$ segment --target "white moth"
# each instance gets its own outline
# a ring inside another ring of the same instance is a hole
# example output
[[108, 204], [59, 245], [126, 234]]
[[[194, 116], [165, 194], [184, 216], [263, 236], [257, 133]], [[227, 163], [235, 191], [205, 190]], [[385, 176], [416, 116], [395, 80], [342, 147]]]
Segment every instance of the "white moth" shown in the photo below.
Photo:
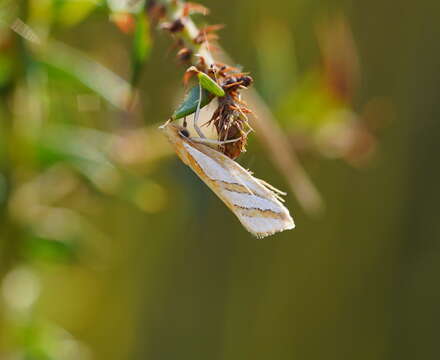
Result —
[[257, 179], [237, 163], [221, 153], [206, 145], [194, 142], [185, 135], [184, 128], [169, 122], [161, 127], [165, 132], [180, 159], [194, 171], [228, 207], [232, 211], [247, 230], [259, 238], [289, 229], [293, 229], [295, 225], [287, 209], [282, 203], [283, 199], [279, 196], [284, 194], [261, 180]]

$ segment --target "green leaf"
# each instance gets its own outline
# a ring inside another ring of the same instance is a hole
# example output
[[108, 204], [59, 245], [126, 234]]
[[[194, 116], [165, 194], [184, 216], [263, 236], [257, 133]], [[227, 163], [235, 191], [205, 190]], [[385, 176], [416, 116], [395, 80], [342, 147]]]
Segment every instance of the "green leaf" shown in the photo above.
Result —
[[206, 74], [202, 72], [198, 72], [198, 74], [197, 75], [201, 86], [208, 91], [216, 96], [221, 97], [225, 96], [225, 92], [221, 86], [219, 85], [212, 79]]
[[13, 75], [14, 65], [13, 57], [11, 56], [5, 56], [4, 54], [0, 54], [0, 90], [8, 85], [11, 80]]
[[135, 84], [138, 80], [139, 76], [142, 66], [148, 57], [151, 51], [151, 38], [149, 30], [150, 29], [147, 16], [144, 12], [140, 12], [137, 16], [136, 21], [136, 25], [133, 42], [133, 48], [132, 57], [133, 69], [132, 84]]
[[71, 77], [76, 79], [93, 91], [101, 96], [113, 105], [121, 109], [126, 109], [127, 100], [131, 93], [131, 85], [119, 76], [104, 66], [90, 58], [86, 54], [63, 43], [52, 40], [47, 43], [45, 47], [45, 51], [38, 55], [41, 57], [38, 60], [47, 67], [51, 69], [58, 69], [59, 73], [64, 73]]
[[56, 262], [60, 263], [67, 262], [71, 262], [76, 259], [78, 251], [78, 244], [74, 240], [70, 241], [61, 241], [57, 239], [53, 239], [34, 235], [26, 239], [24, 245], [26, 254], [29, 258], [41, 260], [49, 262]]
[[69, 0], [28, 0], [29, 16], [29, 23], [36, 23], [49, 24], [53, 21], [59, 25], [70, 27], [75, 25], [84, 20], [88, 16], [97, 8], [102, 6], [105, 4], [105, 0], [77, 0], [73, 1]]
[[[196, 112], [199, 99], [199, 92], [200, 94], [199, 86], [195, 86], [190, 89], [183, 102], [174, 113], [171, 119], [176, 120], [192, 114]], [[204, 107], [211, 102], [214, 97], [211, 93], [203, 89], [202, 90], [202, 95], [201, 99], [200, 108]]]

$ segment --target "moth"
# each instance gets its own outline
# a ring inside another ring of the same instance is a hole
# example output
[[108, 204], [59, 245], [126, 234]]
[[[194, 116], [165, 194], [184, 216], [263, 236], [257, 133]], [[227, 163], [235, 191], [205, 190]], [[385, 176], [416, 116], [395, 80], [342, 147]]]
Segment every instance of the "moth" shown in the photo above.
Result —
[[202, 143], [190, 138], [188, 132], [185, 128], [167, 121], [161, 128], [164, 131], [180, 159], [195, 172], [198, 176], [225, 204], [236, 216], [244, 227], [256, 237], [261, 238], [286, 230], [295, 228], [295, 224], [286, 207], [282, 204], [284, 200], [280, 197], [285, 194], [263, 181], [256, 178], [237, 163], [222, 153]]

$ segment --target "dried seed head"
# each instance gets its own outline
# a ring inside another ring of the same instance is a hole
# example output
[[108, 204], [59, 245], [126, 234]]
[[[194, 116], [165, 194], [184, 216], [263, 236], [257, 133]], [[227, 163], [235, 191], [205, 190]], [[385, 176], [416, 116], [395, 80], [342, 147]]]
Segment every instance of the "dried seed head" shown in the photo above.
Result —
[[246, 116], [243, 115], [243, 109], [229, 93], [224, 97], [218, 98], [219, 104], [217, 108], [209, 122], [215, 126], [218, 134], [218, 141], [224, 141], [237, 140], [219, 146], [218, 150], [232, 159], [236, 159], [243, 151], [244, 153], [247, 142], [247, 135], [249, 127]]
[[123, 32], [127, 34], [129, 34], [133, 33], [136, 25], [135, 24], [135, 20], [133, 15], [129, 13], [115, 13], [110, 16], [110, 21], [111, 21]]
[[221, 24], [217, 24], [215, 25], [210, 25], [205, 27], [201, 29], [200, 30], [197, 36], [193, 39], [194, 43], [199, 44], [201, 44], [207, 41], [213, 41], [218, 39], [218, 34], [214, 34], [225, 26]]
[[173, 34], [176, 33], [180, 32], [184, 29], [184, 25], [181, 19], [179, 18], [170, 23], [168, 22], [161, 25], [161, 28], [168, 31]]
[[254, 81], [252, 77], [248, 76], [243, 76], [245, 77], [242, 77], [240, 81], [242, 81], [242, 84], [241, 85], [247, 88], [248, 87], [251, 85], [252, 85], [253, 81]]
[[183, 16], [188, 16], [192, 14], [197, 13], [201, 14], [205, 16], [209, 14], [209, 9], [202, 5], [197, 3], [191, 2], [187, 2], [184, 4], [183, 11]]
[[250, 86], [253, 82], [253, 78], [247, 75], [243, 74], [236, 74], [228, 76], [227, 76], [225, 81], [223, 82], [222, 87], [227, 91], [232, 92], [230, 91], [235, 91], [241, 88], [246, 88]]
[[166, 16], [166, 8], [164, 4], [160, 3], [156, 0], [150, 0], [147, 5], [146, 9], [149, 16], [153, 24], [156, 24], [162, 19]]
[[190, 61], [192, 57], [193, 53], [194, 52], [190, 49], [185, 47], [181, 49], [180, 49], [177, 54], [177, 59], [182, 63], [186, 63]]
[[191, 79], [198, 74], [199, 70], [194, 66], [190, 66], [186, 71], [183, 77], [183, 82], [185, 87], [187, 87], [188, 84]]

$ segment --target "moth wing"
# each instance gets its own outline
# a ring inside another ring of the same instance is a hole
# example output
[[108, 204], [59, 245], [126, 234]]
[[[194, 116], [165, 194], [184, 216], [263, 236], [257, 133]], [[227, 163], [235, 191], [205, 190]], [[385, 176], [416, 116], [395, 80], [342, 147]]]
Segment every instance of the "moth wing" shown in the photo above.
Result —
[[182, 146], [187, 154], [186, 162], [197, 174], [232, 211], [247, 230], [256, 236], [260, 238], [295, 227], [294, 223], [287, 209], [279, 200], [279, 195], [267, 187], [259, 180], [255, 178], [246, 170], [237, 163], [221, 153], [203, 144], [193, 143], [186, 139], [182, 138]]

